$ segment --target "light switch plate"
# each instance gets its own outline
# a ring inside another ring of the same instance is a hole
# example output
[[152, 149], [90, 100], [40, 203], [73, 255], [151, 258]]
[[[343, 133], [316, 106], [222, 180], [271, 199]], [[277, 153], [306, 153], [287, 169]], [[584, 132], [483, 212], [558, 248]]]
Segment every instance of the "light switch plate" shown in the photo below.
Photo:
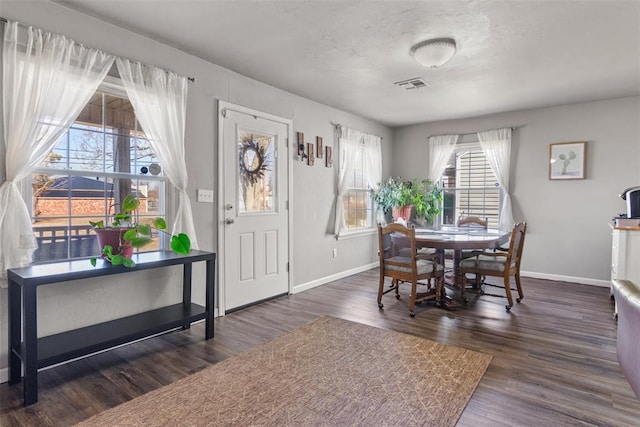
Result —
[[197, 189], [197, 202], [206, 203], [213, 203], [214, 195], [214, 191], [212, 190], [201, 189]]

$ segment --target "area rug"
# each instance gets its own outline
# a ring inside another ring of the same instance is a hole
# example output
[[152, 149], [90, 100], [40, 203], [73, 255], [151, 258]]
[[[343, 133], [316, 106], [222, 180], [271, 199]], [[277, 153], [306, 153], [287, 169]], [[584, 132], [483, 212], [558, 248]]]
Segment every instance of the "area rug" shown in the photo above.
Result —
[[248, 351], [220, 362], [197, 373], [101, 413], [79, 424], [83, 426], [217, 426], [230, 425], [253, 426], [284, 426], [403, 425], [454, 426], [491, 361], [492, 356], [460, 348], [441, 344], [410, 335], [325, 316]]

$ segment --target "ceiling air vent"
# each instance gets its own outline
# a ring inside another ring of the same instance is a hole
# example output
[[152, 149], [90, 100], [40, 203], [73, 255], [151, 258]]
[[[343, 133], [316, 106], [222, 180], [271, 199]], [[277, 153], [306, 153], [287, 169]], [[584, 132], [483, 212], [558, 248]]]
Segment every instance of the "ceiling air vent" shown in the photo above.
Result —
[[430, 86], [428, 82], [423, 79], [419, 77], [415, 77], [417, 78], [413, 78], [401, 81], [395, 82], [394, 84], [406, 90], [410, 90], [417, 89]]

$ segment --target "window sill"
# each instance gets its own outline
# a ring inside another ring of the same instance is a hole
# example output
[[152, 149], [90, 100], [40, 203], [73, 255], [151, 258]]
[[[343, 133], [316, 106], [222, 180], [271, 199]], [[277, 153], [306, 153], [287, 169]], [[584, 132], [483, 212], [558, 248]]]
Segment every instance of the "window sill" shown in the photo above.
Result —
[[372, 235], [376, 234], [377, 230], [376, 228], [368, 228], [366, 229], [361, 229], [350, 231], [345, 231], [336, 236], [336, 240], [342, 240]]

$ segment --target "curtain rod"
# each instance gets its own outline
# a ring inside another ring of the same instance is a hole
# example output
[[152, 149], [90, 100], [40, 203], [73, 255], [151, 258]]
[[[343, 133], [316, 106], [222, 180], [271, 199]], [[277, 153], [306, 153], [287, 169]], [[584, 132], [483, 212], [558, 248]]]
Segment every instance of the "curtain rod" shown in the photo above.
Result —
[[[484, 131], [477, 131], [479, 132], [457, 134], [460, 136], [458, 137], [477, 135], [477, 133], [482, 132], [486, 132]], [[331, 121], [330, 123], [337, 129], [339, 129], [342, 125], [339, 123]], [[513, 126], [509, 127], [512, 131], [517, 130], [517, 129], [522, 126]], [[438, 134], [440, 135], [431, 135], [428, 137], [437, 136], [442, 136], [442, 134]], [[489, 129], [492, 130], [498, 129], [500, 128], [495, 128], [493, 129]], [[383, 139], [382, 137], [379, 138]]]
[[[0, 17], [0, 22], [3, 23], [7, 23], [8, 21], [6, 18], [2, 17]], [[193, 77], [186, 77], [189, 82], [194, 82], [197, 80]], [[119, 57], [125, 59], [129, 59], [118, 55], [115, 55], [111, 54], [114, 56]], [[130, 61], [137, 62], [141, 62], [132, 60]], [[19, 23], [21, 25], [25, 25], [20, 23]], [[162, 67], [157, 67], [160, 68]], [[100, 48], [99, 50], [101, 50]]]
[[[331, 125], [333, 125], [335, 129], [339, 129], [342, 125], [339, 123], [335, 123], [337, 122], [330, 121]], [[383, 140], [383, 137], [379, 136], [380, 139]], [[372, 134], [372, 135], [377, 136], [377, 135]], [[365, 133], [364, 131], [363, 133]]]
[[[504, 129], [502, 128], [495, 128], [487, 130], [469, 133], [465, 133], [457, 134], [459, 137], [468, 136], [475, 136], [479, 133], [481, 132], [485, 132], [491, 130]], [[513, 131], [518, 129], [518, 128], [522, 126], [513, 126], [509, 127], [506, 127]], [[428, 138], [436, 136], [442, 136], [446, 134], [438, 134], [436, 135], [429, 135]], [[445, 135], [456, 135], [453, 133], [449, 133]]]

